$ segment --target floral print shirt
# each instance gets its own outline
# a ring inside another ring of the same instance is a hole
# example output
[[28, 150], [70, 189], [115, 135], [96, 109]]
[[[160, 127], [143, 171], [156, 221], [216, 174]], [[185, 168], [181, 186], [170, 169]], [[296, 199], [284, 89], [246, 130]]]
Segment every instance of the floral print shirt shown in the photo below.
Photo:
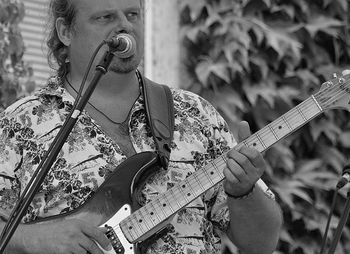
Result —
[[[64, 121], [69, 114], [74, 101], [72, 96], [64, 89], [59, 79], [53, 76], [49, 81], [47, 86], [31, 96], [19, 100], [1, 113], [0, 128], [0, 217], [7, 219], [20, 194], [24, 189], [51, 143], [57, 134]], [[78, 207], [91, 197], [98, 188], [120, 163], [127, 159], [118, 145], [118, 140], [112, 140], [84, 110], [79, 118], [23, 219], [24, 223], [40, 218], [65, 213]], [[168, 169], [157, 172], [147, 179], [141, 190], [144, 202], [148, 202], [194, 172], [213, 159], [232, 148], [236, 143], [224, 120], [210, 104], [202, 98], [188, 91], [171, 88], [174, 100], [175, 128]], [[222, 189], [222, 185], [218, 184], [206, 192], [173, 217], [165, 233], [149, 243], [147, 253], [182, 253], [191, 254], [220, 253], [220, 235], [228, 225], [228, 209], [225, 203], [226, 197]], [[129, 135], [136, 153], [155, 150], [154, 140], [147, 125], [142, 95], [133, 106], [129, 123]], [[265, 190], [267, 194], [272, 195], [264, 183], [259, 179], [259, 186]]]

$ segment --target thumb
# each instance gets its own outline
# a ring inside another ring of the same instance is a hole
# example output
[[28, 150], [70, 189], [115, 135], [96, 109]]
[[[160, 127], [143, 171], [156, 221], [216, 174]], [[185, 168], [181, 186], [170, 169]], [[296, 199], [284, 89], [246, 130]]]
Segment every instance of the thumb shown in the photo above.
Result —
[[250, 128], [248, 122], [244, 121], [240, 121], [242, 122], [238, 123], [238, 142], [240, 142], [250, 136], [251, 134]]

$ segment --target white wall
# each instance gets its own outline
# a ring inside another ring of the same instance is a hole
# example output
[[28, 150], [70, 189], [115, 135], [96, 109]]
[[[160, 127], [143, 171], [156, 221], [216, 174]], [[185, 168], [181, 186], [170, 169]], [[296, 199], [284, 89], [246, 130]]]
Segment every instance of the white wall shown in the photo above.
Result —
[[145, 11], [145, 75], [157, 82], [166, 84], [175, 87], [179, 87], [179, 80], [180, 43], [179, 20], [178, 0], [146, 0]]
[[48, 65], [46, 56], [47, 52], [47, 48], [44, 42], [44, 31], [46, 23], [46, 6], [49, 0], [23, 0], [25, 7], [25, 15], [24, 20], [20, 23], [20, 27], [22, 31], [22, 34], [26, 48], [25, 53], [23, 57], [24, 61], [32, 66], [34, 70], [34, 75], [36, 82], [38, 86], [44, 85], [49, 75], [52, 71]]

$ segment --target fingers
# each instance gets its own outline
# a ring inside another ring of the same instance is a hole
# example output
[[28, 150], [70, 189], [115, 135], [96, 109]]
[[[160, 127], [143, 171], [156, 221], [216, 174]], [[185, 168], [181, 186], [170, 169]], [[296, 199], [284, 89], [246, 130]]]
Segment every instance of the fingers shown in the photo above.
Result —
[[248, 122], [244, 121], [242, 121], [238, 123], [238, 141], [240, 142], [250, 136], [251, 134], [250, 128]]
[[84, 251], [84, 254], [89, 253], [98, 254], [102, 254], [104, 253], [101, 248], [99, 248], [97, 244], [90, 238], [84, 237], [86, 238], [82, 238], [79, 242], [79, 244]]
[[108, 251], [112, 250], [112, 246], [110, 241], [105, 234], [106, 229], [101, 229], [84, 224], [82, 227], [82, 232], [90, 238], [85, 238], [82, 245], [90, 252], [93, 253], [103, 254], [102, 250], [97, 246], [96, 242], [104, 249]]
[[236, 196], [247, 192], [258, 180], [266, 169], [266, 164], [260, 152], [255, 149], [244, 146], [238, 150], [232, 149], [227, 155], [227, 166], [224, 170], [223, 174], [224, 173], [226, 180], [224, 184], [225, 190], [226, 192]]
[[266, 167], [266, 164], [261, 153], [255, 149], [244, 146], [238, 150], [232, 149], [228, 154], [228, 165], [230, 169], [234, 172], [238, 171], [237, 167], [242, 169], [247, 175], [253, 174], [258, 171], [264, 171]]

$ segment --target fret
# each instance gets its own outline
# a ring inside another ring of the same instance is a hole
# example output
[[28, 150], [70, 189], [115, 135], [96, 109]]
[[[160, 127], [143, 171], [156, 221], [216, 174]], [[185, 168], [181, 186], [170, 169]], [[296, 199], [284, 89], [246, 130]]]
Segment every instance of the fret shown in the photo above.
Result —
[[286, 113], [286, 119], [288, 119], [288, 121], [292, 128], [294, 130], [301, 126], [305, 121], [302, 115], [300, 115], [299, 111], [295, 108], [290, 111]]
[[153, 201], [151, 201], [155, 203], [153, 204], [157, 204], [158, 209], [154, 210], [158, 212], [159, 211], [161, 211], [162, 215], [163, 213], [163, 218], [162, 220], [166, 219], [170, 214], [166, 213], [163, 207], [163, 205], [162, 201], [161, 201], [159, 196]]
[[137, 239], [137, 236], [133, 234], [132, 235], [133, 231], [128, 229], [130, 228], [129, 227], [127, 222], [128, 218], [125, 219], [120, 222], [120, 228], [121, 228], [123, 233], [127, 239], [131, 239], [132, 240]]
[[277, 133], [275, 132], [271, 126], [272, 125], [269, 125], [263, 128], [258, 132], [259, 134], [259, 139], [263, 145], [263, 149], [265, 150], [271, 146], [279, 140]]
[[132, 219], [131, 223], [132, 223], [134, 228], [138, 228], [140, 233], [142, 233], [137, 235], [141, 235], [145, 232], [147, 232], [147, 228], [146, 230], [145, 225], [139, 223], [139, 219], [140, 219], [142, 218], [138, 218], [139, 210], [136, 211], [132, 214], [129, 216], [133, 218]]
[[[242, 142], [245, 146], [249, 147], [250, 146], [248, 142], [247, 143], [247, 139], [245, 140], [242, 141]], [[240, 146], [237, 146], [237, 150], [239, 147]]]
[[198, 172], [198, 177], [200, 178], [197, 178], [201, 181], [202, 185], [203, 186], [205, 190], [207, 190], [213, 186], [213, 183], [207, 173], [205, 169], [205, 167], [200, 171], [195, 172], [196, 175]]
[[[226, 165], [227, 163], [227, 155], [225, 154], [220, 155], [218, 158], [221, 158], [225, 163]], [[240, 145], [238, 144], [236, 147], [237, 147]]]
[[312, 99], [319, 110], [319, 112], [322, 112], [324, 110], [322, 108], [316, 99], [314, 95], [312, 95], [311, 98]]
[[184, 183], [177, 185], [178, 190], [181, 192], [183, 198], [186, 199], [186, 204], [190, 203], [193, 200], [194, 196], [192, 192], [191, 193], [191, 188], [190, 188], [188, 183], [184, 182]]
[[199, 196], [203, 193], [202, 188], [196, 188], [197, 181], [192, 175], [190, 176], [184, 180], [184, 184], [190, 188], [190, 192], [192, 193], [193, 199]]
[[[208, 163], [203, 169], [204, 173], [205, 172], [209, 179], [212, 185], [210, 186], [212, 187], [216, 184], [221, 180], [222, 180], [218, 175], [216, 171], [209, 167], [210, 163]], [[208, 171], [209, 169], [209, 173]]]
[[292, 127], [288, 125], [284, 118], [280, 118], [275, 121], [269, 124], [269, 125], [276, 135], [278, 139], [282, 139], [281, 138], [287, 135], [291, 132], [290, 128]]
[[253, 135], [249, 137], [245, 140], [247, 142], [245, 142], [248, 147], [252, 147], [256, 149], [261, 152], [262, 151], [264, 150], [264, 147], [260, 141], [256, 138], [256, 134], [254, 135], [253, 133]]
[[279, 138], [277, 134], [274, 130], [272, 126], [270, 125], [272, 124], [268, 124], [267, 126], [277, 141], [278, 139], [279, 141]]
[[144, 221], [144, 222], [149, 229], [153, 228], [153, 227], [157, 224], [152, 221], [154, 220], [151, 220], [150, 215], [147, 209], [147, 206], [146, 206], [139, 208], [140, 214], [142, 217]]
[[267, 147], [259, 133], [261, 132], [257, 132], [255, 135], [265, 151], [266, 147], [267, 149]]
[[297, 106], [296, 108], [302, 118], [303, 118], [304, 122], [308, 120], [307, 119], [300, 108]]
[[[183, 204], [180, 204], [179, 201], [182, 201], [182, 203], [184, 199], [184, 195], [182, 195], [182, 191], [179, 189], [178, 185], [176, 185], [171, 188], [169, 193], [171, 193], [177, 205], [177, 208], [174, 210], [176, 211], [180, 209], [186, 204], [187, 204], [188, 201], [186, 200], [187, 201]], [[177, 195], [176, 196], [176, 191], [179, 194]]]
[[312, 98], [308, 99], [308, 105], [307, 110], [304, 110], [303, 112], [308, 121], [310, 120], [322, 112], [322, 108], [320, 106], [314, 98], [315, 97], [310, 97]]
[[153, 202], [150, 202], [148, 203], [143, 207], [147, 213], [150, 220], [151, 220], [154, 225], [156, 225], [162, 221], [160, 217], [159, 217], [157, 212], [154, 212], [158, 210], [156, 209], [155, 208]]
[[[220, 180], [224, 178], [223, 172], [223, 168], [221, 168], [216, 164], [220, 161], [219, 160], [220, 157], [210, 162], [213, 166], [220, 179]], [[225, 163], [224, 161], [223, 163]]]
[[168, 211], [170, 210], [170, 213], [169, 214], [165, 213], [166, 214], [167, 214], [166, 218], [175, 213], [176, 209], [175, 211], [171, 205], [171, 202], [166, 198], [168, 198], [167, 195], [163, 194], [162, 193], [163, 199], [162, 197], [163, 201], [161, 202], [162, 204], [163, 210]]
[[293, 129], [291, 125], [290, 125], [286, 117], [286, 115], [284, 115], [281, 117], [286, 125], [289, 129], [291, 132]]
[[[134, 218], [133, 214], [131, 215], [121, 222], [121, 225], [124, 224], [124, 228], [126, 228], [128, 233], [131, 237], [133, 239], [137, 239], [141, 234], [142, 236], [142, 231], [140, 231], [141, 229], [139, 228], [141, 227], [134, 225], [137, 224]], [[124, 221], [125, 223], [125, 224], [123, 223]]]
[[198, 187], [199, 185], [200, 189], [201, 194], [205, 192], [207, 189], [205, 189], [200, 180], [198, 177], [198, 173], [197, 175], [198, 172], [193, 173], [190, 177], [194, 177], [193, 178], [197, 184]]
[[150, 227], [145, 223], [144, 217], [141, 213], [141, 209], [140, 209], [136, 211], [132, 214], [133, 218], [134, 216], [135, 222], [140, 229], [142, 233], [149, 231]]

